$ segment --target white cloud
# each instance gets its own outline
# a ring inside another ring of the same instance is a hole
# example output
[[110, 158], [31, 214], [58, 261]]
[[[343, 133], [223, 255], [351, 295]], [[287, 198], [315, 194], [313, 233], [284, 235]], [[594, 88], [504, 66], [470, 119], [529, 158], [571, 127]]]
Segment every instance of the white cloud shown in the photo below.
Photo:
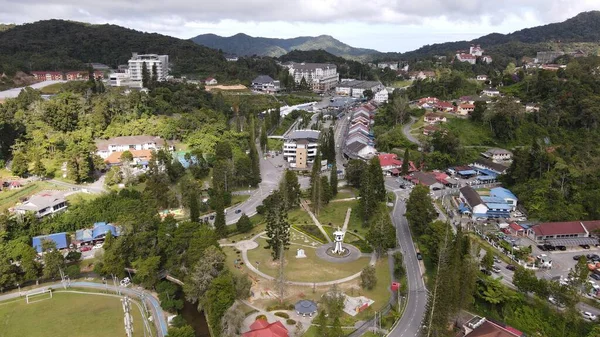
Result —
[[[284, 37], [327, 34], [332, 35], [352, 45], [387, 50], [401, 50], [412, 49], [423, 44], [469, 38], [497, 31], [504, 33], [540, 24], [561, 21], [573, 16], [582, 11], [600, 8], [597, 0], [374, 0], [251, 0], [206, 0], [193, 2], [188, 0], [159, 1], [107, 0], [101, 2], [86, 0], [54, 0], [50, 3], [38, 0], [0, 0], [0, 22], [10, 22], [21, 23], [53, 18], [58, 18], [97, 23], [113, 23], [140, 30], [157, 32], [185, 38], [208, 32], [224, 35], [230, 35], [241, 32], [256, 36]], [[384, 36], [391, 36], [396, 41], [391, 42]]]

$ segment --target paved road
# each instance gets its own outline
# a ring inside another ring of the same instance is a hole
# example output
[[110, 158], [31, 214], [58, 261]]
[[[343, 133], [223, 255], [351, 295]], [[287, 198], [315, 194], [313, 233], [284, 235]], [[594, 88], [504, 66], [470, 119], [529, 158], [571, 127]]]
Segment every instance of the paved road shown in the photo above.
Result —
[[403, 132], [406, 138], [411, 142], [419, 146], [421, 146], [421, 144], [419, 140], [410, 133], [410, 129], [413, 124], [418, 120], [416, 119], [418, 118], [410, 116], [411, 120], [406, 124], [403, 127]]
[[[26, 88], [27, 87], [22, 87], [18, 88], [15, 88], [3, 91], [0, 92], [0, 99], [14, 98], [18, 96], [22, 90]], [[67, 81], [44, 81], [42, 82], [36, 83], [29, 86], [30, 87], [35, 89], [39, 89], [56, 83], [63, 83]]]
[[419, 262], [416, 257], [416, 252], [406, 217], [404, 216], [405, 210], [406, 212], [404, 199], [406, 192], [403, 190], [394, 190], [396, 197], [396, 201], [392, 215], [393, 222], [396, 229], [396, 237], [404, 257], [407, 276], [408, 292], [406, 308], [403, 315], [398, 323], [388, 336], [395, 337], [413, 337], [418, 335], [423, 318], [425, 314], [427, 299], [427, 293], [419, 265]]
[[[108, 290], [116, 293], [117, 287], [122, 292], [120, 293], [139, 299], [143, 297], [150, 310], [157, 329], [157, 336], [162, 337], [167, 335], [168, 326], [165, 314], [160, 305], [159, 301], [143, 289], [135, 288], [127, 288], [119, 287], [97, 283], [81, 281], [71, 282], [71, 287], [92, 289], [99, 290]], [[55, 283], [42, 285], [38, 289], [44, 288], [63, 289], [63, 285], [60, 281]], [[17, 292], [13, 292], [11, 293], [0, 296], [0, 301], [3, 301], [19, 297], [21, 295]], [[23, 296], [27, 292], [22, 292]]]
[[104, 184], [105, 177], [103, 174], [99, 179], [94, 182], [90, 184], [81, 185], [69, 183], [54, 179], [48, 180], [52, 183], [64, 187], [71, 189], [80, 190], [84, 189], [91, 193], [99, 194], [106, 191]]

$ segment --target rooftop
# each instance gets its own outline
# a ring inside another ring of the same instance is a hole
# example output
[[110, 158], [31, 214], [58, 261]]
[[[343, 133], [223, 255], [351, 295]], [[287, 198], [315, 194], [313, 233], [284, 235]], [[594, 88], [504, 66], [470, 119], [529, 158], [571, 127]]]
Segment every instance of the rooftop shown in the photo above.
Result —
[[571, 221], [569, 222], [556, 222], [540, 223], [532, 228], [536, 235], [541, 236], [555, 235], [564, 234], [585, 234], [586, 230], [580, 221]]
[[36, 249], [38, 253], [42, 253], [42, 244], [44, 240], [49, 240], [55, 243], [57, 249], [64, 249], [68, 247], [67, 236], [66, 231], [61, 233], [57, 233], [48, 235], [37, 236], [32, 238], [32, 246]]
[[162, 146], [162, 138], [157, 136], [141, 135], [139, 136], [129, 136], [115, 137], [107, 139], [97, 139], [95, 142], [98, 150], [108, 150], [109, 145], [134, 145], [152, 143], [157, 143]]
[[501, 187], [495, 187], [497, 188], [492, 188], [490, 191], [490, 196], [491, 196], [503, 199], [509, 199], [518, 200], [518, 198], [509, 190], [505, 188]]
[[251, 82], [254, 84], [265, 84], [274, 82], [274, 79], [267, 75], [259, 75]]
[[320, 135], [320, 131], [312, 130], [298, 130], [291, 132], [286, 138], [286, 139], [293, 140], [305, 139], [318, 140]]
[[242, 337], [287, 337], [289, 336], [287, 328], [279, 321], [272, 323], [268, 323], [268, 321], [264, 319], [258, 319], [250, 325], [250, 331], [242, 334]]
[[465, 186], [460, 189], [460, 192], [464, 197], [469, 205], [469, 206], [474, 207], [478, 205], [483, 204], [483, 201], [480, 196], [474, 189], [469, 186]]
[[294, 69], [308, 71], [314, 71], [317, 69], [337, 69], [336, 65], [332, 64], [324, 63], [292, 63], [291, 65]]
[[37, 212], [46, 208], [62, 203], [66, 202], [62, 192], [44, 191], [46, 192], [41, 192], [32, 196], [26, 201], [19, 205], [15, 206], [16, 210], [28, 211], [32, 211]]

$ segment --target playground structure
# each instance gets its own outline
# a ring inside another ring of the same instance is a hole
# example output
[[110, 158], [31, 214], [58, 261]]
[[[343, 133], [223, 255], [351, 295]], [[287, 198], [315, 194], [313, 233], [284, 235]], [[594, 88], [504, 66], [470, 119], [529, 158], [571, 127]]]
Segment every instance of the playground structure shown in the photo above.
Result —
[[343, 295], [345, 296], [344, 303], [344, 307], [343, 311], [351, 316], [355, 316], [361, 312], [365, 310], [374, 303], [374, 301], [364, 296], [355, 297], [351, 297], [347, 295]]

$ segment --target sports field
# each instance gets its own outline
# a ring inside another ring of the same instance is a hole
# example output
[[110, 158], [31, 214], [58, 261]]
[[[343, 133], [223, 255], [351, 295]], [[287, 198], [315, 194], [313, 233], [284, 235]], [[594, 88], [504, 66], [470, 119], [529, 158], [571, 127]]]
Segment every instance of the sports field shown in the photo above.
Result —
[[[52, 298], [27, 304], [24, 298], [0, 303], [0, 337], [14, 337], [21, 336], [34, 337], [75, 336], [97, 337], [112, 336], [125, 336], [122, 304], [119, 298], [90, 294], [83, 294], [55, 292]], [[141, 313], [136, 305], [132, 302], [132, 310], [134, 326], [134, 336], [143, 336]]]

